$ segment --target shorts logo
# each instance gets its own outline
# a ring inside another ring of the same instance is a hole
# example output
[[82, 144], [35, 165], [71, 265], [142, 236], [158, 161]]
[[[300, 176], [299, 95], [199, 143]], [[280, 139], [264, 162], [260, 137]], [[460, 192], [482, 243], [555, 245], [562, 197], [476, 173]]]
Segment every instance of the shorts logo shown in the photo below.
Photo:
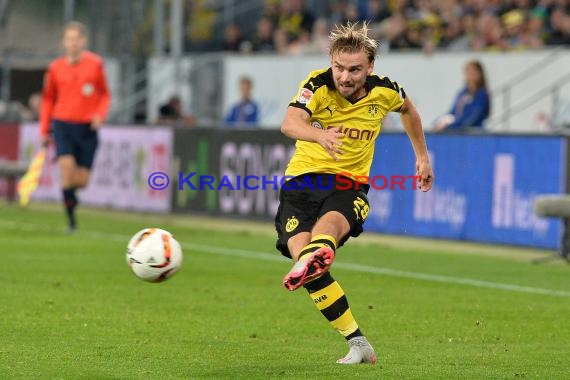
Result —
[[310, 90], [306, 88], [302, 88], [297, 99], [298, 103], [304, 104], [308, 104], [313, 96], [313, 92]]
[[354, 213], [355, 211], [356, 219], [359, 221], [364, 221], [368, 215], [369, 213], [369, 206], [365, 200], [360, 197], [356, 197], [356, 198], [353, 202], [354, 208], [353, 206]]
[[94, 86], [90, 83], [87, 83], [82, 86], [82, 94], [85, 96], [90, 96], [93, 94], [94, 90]]
[[295, 230], [298, 226], [299, 225], [299, 221], [295, 216], [291, 216], [293, 217], [287, 219], [286, 228], [285, 227], [286, 231], [287, 232], [289, 233]]

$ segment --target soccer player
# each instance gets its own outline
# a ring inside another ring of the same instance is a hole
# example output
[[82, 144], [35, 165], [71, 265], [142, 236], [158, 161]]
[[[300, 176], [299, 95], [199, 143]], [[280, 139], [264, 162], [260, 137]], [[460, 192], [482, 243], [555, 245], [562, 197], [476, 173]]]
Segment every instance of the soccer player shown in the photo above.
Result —
[[430, 191], [434, 178], [431, 167], [420, 117], [413, 103], [398, 84], [390, 79], [373, 74], [377, 46], [377, 42], [367, 36], [367, 25], [349, 24], [345, 26], [337, 26], [330, 34], [331, 67], [311, 72], [289, 104], [281, 129], [284, 134], [296, 140], [296, 150], [285, 172], [285, 178], [290, 178], [280, 189], [280, 202], [275, 221], [278, 236], [277, 249], [296, 262], [283, 279], [286, 288], [291, 291], [305, 287], [316, 306], [336, 330], [348, 341], [349, 353], [336, 362], [342, 364], [375, 363], [377, 359], [374, 350], [361, 331], [351, 312], [346, 296], [329, 271], [337, 250], [350, 236], [357, 237], [363, 230], [363, 224], [369, 212], [369, 205], [366, 194], [370, 186], [362, 179], [369, 175], [374, 149], [374, 143], [380, 131], [382, 120], [389, 111], [399, 112], [404, 126], [415, 153], [417, 175], [421, 177], [417, 187], [422, 191]]
[[75, 190], [87, 186], [98, 143], [98, 131], [106, 117], [110, 101], [110, 97], [105, 77], [102, 58], [86, 49], [87, 43], [87, 35], [85, 26], [78, 22], [69, 22], [63, 29], [63, 45], [65, 54], [51, 63], [46, 71], [40, 113], [40, 131], [43, 145], [47, 146], [50, 139], [50, 132], [53, 132], [60, 171], [64, 202], [70, 233], [76, 229], [75, 209], [78, 203]]

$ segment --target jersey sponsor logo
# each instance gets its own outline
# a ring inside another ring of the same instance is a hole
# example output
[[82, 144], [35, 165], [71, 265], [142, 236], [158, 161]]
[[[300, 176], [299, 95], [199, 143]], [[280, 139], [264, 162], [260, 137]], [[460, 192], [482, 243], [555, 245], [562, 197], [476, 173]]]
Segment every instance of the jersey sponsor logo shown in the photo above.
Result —
[[286, 232], [290, 233], [291, 232], [295, 230], [298, 226], [299, 225], [299, 221], [295, 216], [291, 216], [293, 217], [287, 219], [286, 228]]
[[[346, 127], [348, 128], [343, 128], [342, 131], [347, 138], [354, 140], [368, 141], [372, 140], [375, 134], [375, 131], [373, 131], [365, 129], [354, 128], [350, 128]], [[337, 127], [331, 126], [328, 127], [331, 128], [335, 128]]]
[[85, 96], [90, 96], [93, 94], [94, 90], [94, 86], [90, 83], [87, 83], [82, 86], [82, 94]]
[[302, 104], [308, 104], [313, 96], [313, 92], [310, 90], [306, 88], [302, 88], [299, 94], [297, 101]]

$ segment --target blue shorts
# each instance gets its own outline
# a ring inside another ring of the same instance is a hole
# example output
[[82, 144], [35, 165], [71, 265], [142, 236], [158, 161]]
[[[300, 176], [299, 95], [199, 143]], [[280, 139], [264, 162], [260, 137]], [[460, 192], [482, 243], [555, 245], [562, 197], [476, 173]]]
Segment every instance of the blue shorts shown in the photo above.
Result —
[[98, 136], [97, 131], [92, 130], [90, 124], [82, 123], [71, 123], [55, 120], [53, 121], [53, 133], [56, 146], [57, 156], [66, 155], [70, 155], [74, 156], [77, 165], [89, 169], [92, 167], [98, 143]]

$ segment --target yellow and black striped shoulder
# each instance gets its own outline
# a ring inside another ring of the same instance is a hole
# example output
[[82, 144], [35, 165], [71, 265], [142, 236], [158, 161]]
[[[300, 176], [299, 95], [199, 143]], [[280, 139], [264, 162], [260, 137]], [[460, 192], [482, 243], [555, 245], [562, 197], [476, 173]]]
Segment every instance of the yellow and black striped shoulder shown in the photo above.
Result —
[[334, 83], [332, 73], [332, 68], [327, 68], [329, 69], [324, 69], [311, 72], [309, 78], [303, 85], [303, 87], [308, 89], [314, 93], [317, 89], [321, 87], [326, 86], [334, 90]]
[[380, 77], [377, 75], [371, 75], [367, 77], [367, 86], [369, 91], [376, 87], [383, 87], [391, 89], [399, 93], [402, 99], [406, 99], [406, 94], [403, 88], [399, 86], [397, 82], [390, 80], [387, 76]]

